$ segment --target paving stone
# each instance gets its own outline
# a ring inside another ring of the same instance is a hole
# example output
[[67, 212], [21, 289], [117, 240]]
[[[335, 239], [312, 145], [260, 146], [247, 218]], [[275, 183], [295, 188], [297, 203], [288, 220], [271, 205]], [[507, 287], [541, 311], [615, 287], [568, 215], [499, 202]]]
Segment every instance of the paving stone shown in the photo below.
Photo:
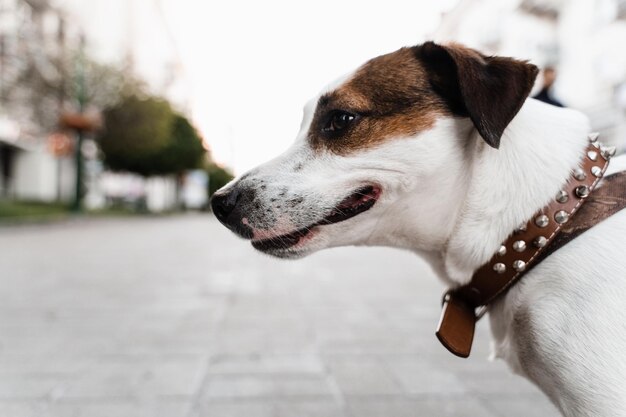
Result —
[[226, 355], [218, 355], [212, 358], [210, 366], [208, 370], [209, 374], [237, 374], [241, 375], [260, 374], [314, 374], [321, 375], [326, 371], [323, 363], [317, 355], [310, 354], [292, 355], [285, 354], [283, 355], [246, 355], [242, 356]]
[[533, 395], [529, 394], [518, 395], [496, 396], [491, 397], [484, 402], [485, 406], [497, 414], [504, 417], [526, 417], [530, 416], [553, 417], [559, 417], [560, 414], [552, 403], [542, 393], [537, 393]]
[[275, 411], [272, 403], [210, 403], [205, 405], [199, 406], [191, 412], [190, 417], [275, 417]]
[[49, 404], [38, 417], [182, 417], [188, 415], [190, 405], [188, 401], [172, 401], [153, 399], [141, 401], [125, 401], [87, 402], [82, 401], [74, 402], [62, 402]]
[[497, 372], [493, 370], [487, 369], [482, 372], [458, 372], [457, 374], [469, 391], [478, 394], [492, 394], [497, 397], [497, 394], [538, 394], [539, 392], [537, 388], [527, 380], [508, 371]]
[[390, 372], [378, 359], [365, 356], [356, 358], [350, 357], [335, 357], [328, 360], [328, 366], [331, 374], [336, 381], [339, 388], [344, 395], [373, 395], [396, 394], [401, 392], [401, 388]]
[[3, 375], [0, 379], [0, 400], [23, 400], [27, 399], [36, 400], [44, 400], [50, 396], [56, 390], [62, 387], [65, 382], [63, 378], [56, 376], [32, 375]]
[[72, 376], [84, 371], [88, 367], [96, 360], [93, 355], [85, 356], [73, 356], [63, 353], [59, 353], [52, 355], [41, 354], [37, 355], [21, 353], [4, 353], [0, 355], [0, 381], [5, 378], [9, 379], [18, 376], [43, 376], [51, 377]]
[[90, 398], [94, 399], [103, 398], [129, 398], [147, 396], [181, 396], [192, 397], [199, 388], [206, 370], [206, 359], [201, 356], [186, 359], [154, 361], [146, 361], [138, 360], [134, 357], [124, 358], [114, 358], [100, 361], [87, 368], [85, 373], [76, 379], [65, 384], [61, 397], [79, 399]]
[[207, 214], [142, 218], [88, 219], [28, 227], [0, 228], [0, 417], [170, 417], [318, 417], [493, 416], [513, 417], [525, 415], [557, 416], [555, 409], [533, 385], [509, 372], [503, 362], [489, 362], [489, 320], [479, 321], [472, 356], [467, 360], [455, 358], [441, 347], [433, 334], [438, 319], [442, 287], [425, 263], [409, 253], [383, 248], [344, 248], [325, 251], [296, 262], [279, 261], [254, 252], [249, 243], [235, 237]]
[[332, 397], [334, 393], [326, 378], [310, 376], [259, 376], [250, 375], [246, 376], [216, 376], [211, 378], [204, 390], [203, 397], [210, 400], [223, 399], [239, 400], [250, 399], [284, 398], [295, 397]]
[[453, 395], [467, 393], [468, 389], [458, 375], [451, 371], [444, 368], [433, 366], [421, 358], [416, 358], [409, 360], [400, 360], [391, 358], [385, 361], [395, 379], [398, 380], [403, 389], [403, 391], [411, 395], [436, 394], [444, 393]]
[[477, 400], [470, 397], [454, 398], [440, 397], [442, 398], [434, 398], [418, 400], [414, 399], [383, 399], [365, 400], [357, 402], [353, 401], [349, 401], [349, 409], [352, 417], [422, 417], [426, 416], [439, 417], [497, 417], [497, 415], [492, 413]]
[[279, 402], [274, 405], [274, 417], [346, 417], [347, 410], [342, 405], [333, 402], [317, 401], [292, 401], [288, 402]]
[[48, 404], [41, 402], [32, 401], [26, 402], [19, 402], [11, 401], [13, 402], [4, 403], [0, 402], [0, 416], [15, 417], [42, 417], [47, 415], [48, 411]]

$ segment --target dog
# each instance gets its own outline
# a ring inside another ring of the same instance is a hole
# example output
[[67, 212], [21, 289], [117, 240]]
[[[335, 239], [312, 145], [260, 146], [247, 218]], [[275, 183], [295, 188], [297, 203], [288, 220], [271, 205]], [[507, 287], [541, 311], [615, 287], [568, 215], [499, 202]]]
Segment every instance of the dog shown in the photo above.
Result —
[[[451, 287], [466, 284], [479, 267], [488, 261], [508, 235], [552, 199], [585, 154], [590, 127], [587, 118], [577, 111], [559, 108], [528, 98], [538, 71], [531, 63], [505, 57], [487, 56], [461, 45], [428, 42], [374, 58], [325, 88], [305, 106], [301, 129], [294, 144], [283, 154], [236, 179], [213, 195], [212, 208], [219, 221], [264, 253], [281, 258], [299, 258], [322, 249], [348, 245], [379, 245], [407, 249], [425, 258], [439, 277]], [[489, 307], [494, 355], [505, 360], [513, 371], [531, 380], [548, 396], [564, 416], [626, 416], [626, 209], [603, 221], [547, 258]], [[626, 168], [626, 159], [617, 156], [611, 163], [611, 172]]]

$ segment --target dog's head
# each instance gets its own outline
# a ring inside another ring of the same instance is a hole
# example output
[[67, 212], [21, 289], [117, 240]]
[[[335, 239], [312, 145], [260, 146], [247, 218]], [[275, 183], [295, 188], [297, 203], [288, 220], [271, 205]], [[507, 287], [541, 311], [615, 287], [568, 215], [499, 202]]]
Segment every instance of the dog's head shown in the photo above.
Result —
[[407, 245], [434, 248], [442, 244], [453, 227], [452, 220], [458, 213], [458, 189], [463, 187], [468, 168], [467, 149], [478, 144], [469, 143], [474, 128], [489, 146], [498, 148], [503, 131], [519, 110], [530, 91], [537, 73], [535, 66], [508, 58], [485, 56], [473, 50], [457, 45], [443, 46], [429, 42], [372, 59], [352, 74], [328, 87], [306, 105], [300, 132], [294, 145], [279, 157], [250, 171], [215, 194], [212, 201], [213, 212], [221, 222], [238, 235], [251, 240], [255, 249], [283, 258], [298, 257], [326, 247], [358, 244]]

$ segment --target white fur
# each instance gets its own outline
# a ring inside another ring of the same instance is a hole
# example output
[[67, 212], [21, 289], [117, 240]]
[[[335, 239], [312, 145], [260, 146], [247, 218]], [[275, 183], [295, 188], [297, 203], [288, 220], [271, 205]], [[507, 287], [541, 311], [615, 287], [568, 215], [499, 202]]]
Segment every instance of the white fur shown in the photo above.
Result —
[[[264, 230], [260, 236], [277, 235], [314, 221], [360, 185], [376, 183], [384, 190], [372, 209], [344, 222], [317, 227], [308, 239], [282, 255], [301, 256], [328, 247], [347, 245], [385, 245], [411, 250], [424, 256], [443, 280], [453, 285], [467, 283], [476, 269], [488, 260], [511, 231], [551, 200], [583, 156], [589, 129], [587, 120], [580, 112], [552, 107], [529, 98], [505, 132], [499, 149], [490, 148], [478, 135], [469, 120], [449, 117], [439, 119], [433, 128], [415, 136], [386, 141], [378, 147], [344, 156], [313, 152], [306, 140], [317, 98], [307, 105], [297, 141], [286, 153], [249, 173], [243, 181], [260, 181], [267, 185], [258, 198], [280, 218], [273, 229]], [[626, 210], [585, 233], [543, 261], [490, 308], [495, 355], [507, 361], [513, 370], [535, 382], [552, 400], [565, 416], [626, 416]], [[301, 197], [302, 203], [294, 208], [272, 206], [277, 198]], [[613, 170], [626, 168], [626, 158], [615, 158]]]

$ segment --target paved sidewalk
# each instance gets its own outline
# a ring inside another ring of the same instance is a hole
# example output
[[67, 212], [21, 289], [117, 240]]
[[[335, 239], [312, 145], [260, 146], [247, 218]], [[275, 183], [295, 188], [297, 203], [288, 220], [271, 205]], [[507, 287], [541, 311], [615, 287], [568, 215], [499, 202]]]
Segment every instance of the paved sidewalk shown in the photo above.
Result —
[[428, 268], [412, 254], [388, 249], [347, 248], [326, 251], [300, 261], [277, 261], [254, 252], [248, 243], [234, 237], [206, 214], [175, 217], [80, 220], [49, 225], [0, 228], [0, 417], [365, 417], [468, 416], [501, 417], [558, 416], [555, 410], [533, 386], [508, 372], [503, 363], [488, 363], [488, 324], [481, 321], [472, 357], [466, 361], [451, 356], [439, 345], [433, 334], [438, 318], [441, 288]]

